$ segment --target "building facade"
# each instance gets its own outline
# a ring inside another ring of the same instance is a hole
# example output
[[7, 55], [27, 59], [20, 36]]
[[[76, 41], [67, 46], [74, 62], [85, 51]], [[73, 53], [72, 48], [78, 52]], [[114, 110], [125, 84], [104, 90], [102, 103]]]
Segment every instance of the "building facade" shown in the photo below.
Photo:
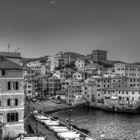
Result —
[[107, 60], [107, 51], [101, 50], [93, 50], [92, 53], [92, 60], [94, 61], [101, 62]]
[[3, 137], [9, 136], [10, 137], [14, 137], [24, 132], [24, 82], [23, 71], [22, 67], [11, 61], [7, 59], [1, 57], [0, 60], [0, 80], [1, 78], [0, 87], [0, 115], [2, 126], [2, 133]]
[[77, 59], [75, 62], [75, 67], [78, 69], [86, 67], [85, 66], [85, 60], [83, 59]]
[[51, 96], [55, 96], [57, 93], [58, 92], [61, 90], [61, 83], [59, 78], [55, 76], [52, 76], [48, 78], [47, 83], [47, 91], [50, 97]]
[[128, 77], [128, 86], [130, 87], [139, 88], [140, 86], [140, 66], [138, 65], [129, 64], [123, 63], [118, 63], [114, 65], [115, 71], [116, 74], [120, 74], [120, 75]]

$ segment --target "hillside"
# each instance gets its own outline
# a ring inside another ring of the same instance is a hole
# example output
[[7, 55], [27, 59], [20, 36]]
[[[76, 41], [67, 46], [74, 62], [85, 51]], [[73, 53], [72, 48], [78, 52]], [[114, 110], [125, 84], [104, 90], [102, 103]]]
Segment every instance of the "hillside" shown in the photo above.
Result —
[[22, 58], [23, 63], [24, 65], [29, 62], [32, 61], [38, 61], [38, 60], [43, 63], [44, 63], [48, 60], [48, 56], [42, 56], [44, 57], [32, 58]]

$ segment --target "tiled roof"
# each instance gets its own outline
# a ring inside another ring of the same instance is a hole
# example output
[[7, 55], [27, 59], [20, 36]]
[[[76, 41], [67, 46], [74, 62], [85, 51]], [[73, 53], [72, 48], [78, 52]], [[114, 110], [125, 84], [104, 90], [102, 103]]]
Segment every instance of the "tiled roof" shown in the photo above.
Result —
[[0, 56], [3, 56], [7, 58], [21, 58], [21, 54], [17, 52], [0, 52]]
[[13, 69], [22, 70], [23, 68], [19, 65], [1, 56], [0, 59], [0, 69]]

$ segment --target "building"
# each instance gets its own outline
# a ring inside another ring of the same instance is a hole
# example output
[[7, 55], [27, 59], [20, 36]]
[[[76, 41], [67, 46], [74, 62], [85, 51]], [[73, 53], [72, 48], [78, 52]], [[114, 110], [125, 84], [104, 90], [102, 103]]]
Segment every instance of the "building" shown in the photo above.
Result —
[[98, 62], [106, 61], [107, 59], [107, 51], [101, 50], [93, 50], [92, 53], [92, 60]]
[[33, 61], [29, 61], [26, 65], [26, 67], [30, 69], [31, 70], [33, 70], [40, 74], [41, 74], [42, 64], [39, 60], [31, 60]]
[[70, 81], [72, 82], [68, 84], [70, 85], [68, 85], [66, 91], [65, 89], [66, 103], [67, 103], [72, 105], [77, 104], [85, 103], [86, 102], [85, 98], [82, 93], [82, 83], [81, 83], [77, 81]]
[[65, 71], [63, 70], [55, 70], [55, 73], [53, 75], [57, 77], [61, 80], [65, 80], [67, 75]]
[[85, 60], [83, 59], [77, 59], [75, 62], [75, 67], [78, 69], [86, 67], [85, 66]]
[[59, 78], [55, 76], [52, 76], [48, 78], [47, 85], [47, 91], [49, 95], [50, 96], [55, 96], [61, 89], [61, 83]]
[[78, 71], [73, 74], [73, 79], [76, 80], [80, 81], [85, 79], [86, 77], [86, 73], [82, 72], [78, 72]]
[[21, 66], [14, 62], [1, 56], [0, 59], [0, 80], [1, 78], [0, 87], [0, 121], [2, 124], [2, 133], [3, 137], [9, 136], [11, 138], [19, 135], [19, 133], [24, 133], [24, 84], [23, 69]]
[[24, 85], [25, 93], [25, 97], [28, 99], [33, 98], [31, 97], [35, 97], [34, 96], [37, 91], [36, 86], [37, 88], [37, 84], [36, 80], [33, 79], [35, 78], [26, 78], [25, 81], [25, 87]]
[[138, 65], [129, 64], [123, 63], [117, 63], [115, 64], [114, 65], [115, 72], [116, 74], [120, 74], [120, 75], [128, 77], [128, 86], [130, 87], [139, 88], [140, 86], [140, 66]]
[[59, 67], [64, 66], [65, 62], [65, 59], [63, 57], [62, 52], [60, 52], [58, 53], [53, 56], [52, 56], [49, 58], [51, 62], [50, 69], [51, 72], [54, 72], [56, 67]]
[[0, 52], [0, 56], [2, 56], [11, 61], [19, 65], [22, 65], [22, 61], [21, 63], [22, 58], [20, 53], [18, 52]]
[[112, 89], [105, 89], [104, 91], [105, 103], [104, 101], [105, 106], [112, 107], [114, 106], [114, 108], [123, 109], [133, 109], [131, 110], [135, 109], [140, 106], [140, 89], [130, 88], [120, 88], [116, 89], [110, 88]]
[[95, 83], [93, 79], [89, 78], [85, 80], [83, 85], [82, 86], [82, 93], [84, 96], [87, 102], [91, 103], [92, 102], [95, 100], [95, 96], [93, 95], [96, 95], [97, 91], [97, 88]]
[[114, 64], [115, 73], [119, 74], [123, 76], [126, 76], [131, 78], [135, 78], [140, 77], [140, 65], [136, 65], [123, 63], [118, 63]]
[[71, 80], [70, 79], [66, 79], [66, 80], [61, 81], [62, 89], [62, 91], [64, 94], [67, 88], [69, 84], [70, 86]]

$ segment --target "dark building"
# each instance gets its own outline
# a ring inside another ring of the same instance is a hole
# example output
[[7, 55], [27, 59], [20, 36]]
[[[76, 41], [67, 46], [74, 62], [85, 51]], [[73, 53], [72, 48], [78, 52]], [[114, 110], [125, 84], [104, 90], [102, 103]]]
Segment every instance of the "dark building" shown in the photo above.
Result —
[[95, 61], [100, 62], [108, 60], [107, 59], [107, 51], [101, 50], [93, 50], [92, 53], [92, 60]]

